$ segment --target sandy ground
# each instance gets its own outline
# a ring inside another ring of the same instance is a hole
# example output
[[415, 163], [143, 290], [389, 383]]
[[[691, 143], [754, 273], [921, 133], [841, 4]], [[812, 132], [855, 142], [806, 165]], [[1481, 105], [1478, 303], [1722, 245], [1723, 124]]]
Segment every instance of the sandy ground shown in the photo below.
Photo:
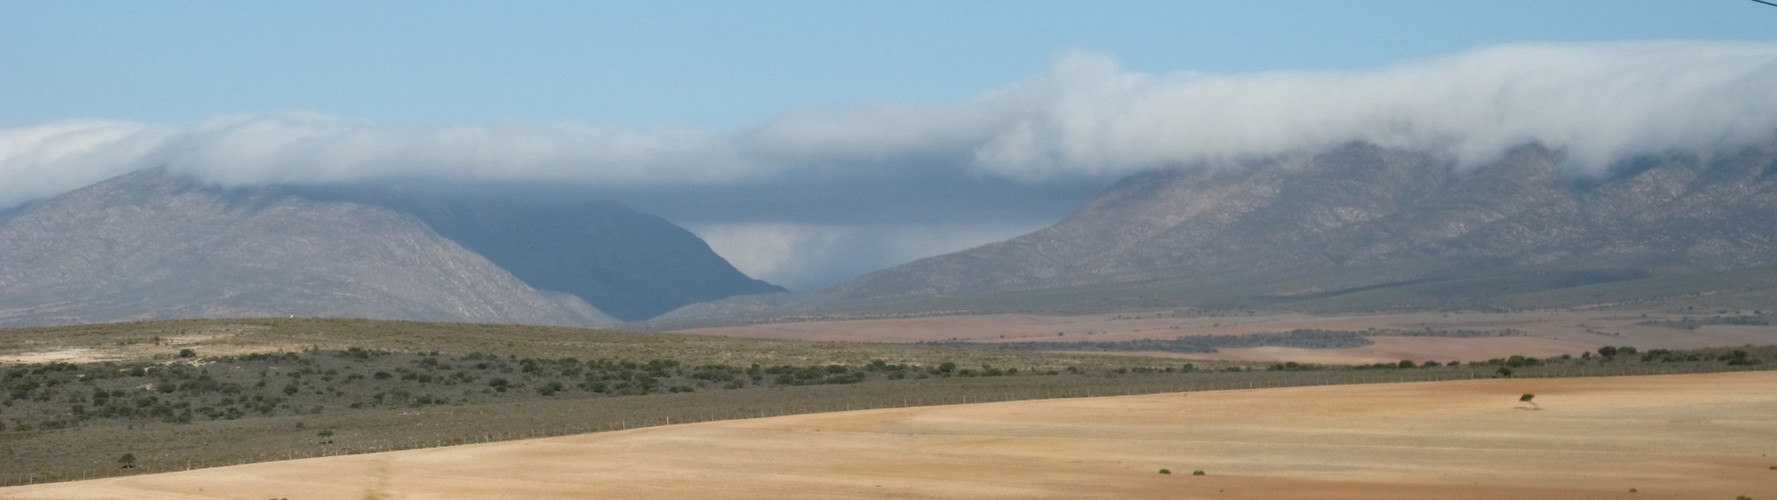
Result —
[[9, 364], [34, 364], [59, 362], [80, 363], [99, 362], [120, 359], [120, 357], [102, 353], [86, 348], [55, 348], [46, 350], [6, 355], [0, 355], [0, 365]]
[[265, 328], [252, 325], [216, 325], [197, 329], [181, 335], [160, 335], [158, 341], [151, 344], [147, 338], [135, 339], [128, 343], [75, 347], [52, 342], [34, 341], [7, 351], [0, 351], [0, 364], [28, 364], [58, 362], [81, 363], [150, 359], [156, 354], [165, 355], [186, 348], [194, 349], [203, 356], [231, 356], [267, 352], [283, 352], [300, 350], [306, 346], [287, 343], [234, 342], [235, 337]]
[[[1500, 380], [1297, 388], [1018, 402], [865, 411], [694, 424], [545, 439], [248, 465], [177, 473], [0, 489], [0, 498], [294, 498], [1315, 498], [1342, 499], [1411, 498], [1775, 498], [1777, 488], [1777, 372], [1575, 379]], [[1540, 410], [1518, 402], [1524, 392], [1534, 393]]]
[[1476, 361], [1520, 355], [1540, 357], [1574, 355], [1608, 345], [1674, 349], [1777, 344], [1777, 326], [1709, 326], [1691, 330], [1636, 323], [1680, 319], [1683, 315], [1648, 312], [1541, 310], [1509, 313], [1439, 312], [1376, 315], [1333, 315], [1273, 314], [1176, 317], [1165, 313], [1065, 316], [1010, 314], [766, 324], [689, 330], [685, 333], [769, 339], [898, 342], [961, 340], [979, 342], [1092, 342], [1174, 338], [1186, 335], [1233, 335], [1281, 332], [1297, 329], [1362, 331], [1372, 328], [1380, 330], [1497, 330], [1515, 329], [1524, 336], [1492, 338], [1373, 337], [1374, 345], [1350, 349], [1298, 349], [1280, 348], [1226, 349], [1214, 354], [1189, 354], [1179, 358], [1330, 363], [1371, 363], [1403, 360]]

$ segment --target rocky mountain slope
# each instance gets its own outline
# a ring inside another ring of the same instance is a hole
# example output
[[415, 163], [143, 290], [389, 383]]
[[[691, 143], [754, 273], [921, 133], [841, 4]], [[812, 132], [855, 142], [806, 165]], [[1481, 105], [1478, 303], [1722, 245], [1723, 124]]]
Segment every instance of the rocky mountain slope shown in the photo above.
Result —
[[370, 191], [348, 196], [354, 202], [387, 207], [417, 217], [441, 235], [483, 256], [534, 288], [572, 294], [598, 307], [602, 311], [624, 321], [644, 320], [685, 305], [737, 295], [785, 292], [783, 288], [746, 276], [720, 257], [698, 236], [659, 217], [639, 213], [616, 203], [589, 201], [518, 201], [484, 197], [429, 195]]
[[[1229, 165], [1202, 165], [1135, 175], [1116, 184], [1069, 218], [1051, 227], [1007, 241], [922, 260], [875, 273], [824, 291], [790, 297], [741, 299], [694, 306], [676, 313], [668, 320], [849, 311], [925, 300], [925, 307], [942, 307], [942, 299], [1014, 293], [1076, 296], [1077, 301], [1114, 302], [1115, 294], [1174, 294], [1174, 300], [1146, 300], [1145, 305], [1194, 306], [1204, 297], [1248, 296], [1274, 302], [1380, 287], [1505, 275], [1537, 275], [1545, 288], [1677, 274], [1717, 271], [1777, 263], [1777, 145], [1722, 152], [1678, 152], [1635, 159], [1593, 176], [1567, 173], [1562, 152], [1532, 145], [1483, 165], [1464, 167], [1434, 154], [1355, 143], [1327, 151]], [[1473, 305], [1481, 295], [1448, 298], [1449, 305]]]
[[573, 295], [537, 290], [483, 257], [441, 236], [415, 217], [372, 205], [307, 199], [267, 190], [225, 190], [203, 187], [156, 169], [128, 174], [39, 203], [0, 225], [0, 326], [184, 317], [323, 316], [603, 326], [615, 321]]

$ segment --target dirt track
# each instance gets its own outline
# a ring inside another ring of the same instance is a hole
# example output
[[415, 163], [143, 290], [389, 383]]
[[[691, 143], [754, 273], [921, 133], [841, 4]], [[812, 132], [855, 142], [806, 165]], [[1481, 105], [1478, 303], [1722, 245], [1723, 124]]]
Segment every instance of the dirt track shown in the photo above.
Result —
[[[0, 498], [785, 498], [981, 497], [1024, 498], [1724, 498], [1777, 495], [1777, 372], [1618, 378], [1506, 380], [1274, 389], [880, 410], [698, 424], [556, 438], [241, 466], [168, 474], [0, 489]], [[1517, 401], [1523, 392], [1535, 393], [1539, 411]]]

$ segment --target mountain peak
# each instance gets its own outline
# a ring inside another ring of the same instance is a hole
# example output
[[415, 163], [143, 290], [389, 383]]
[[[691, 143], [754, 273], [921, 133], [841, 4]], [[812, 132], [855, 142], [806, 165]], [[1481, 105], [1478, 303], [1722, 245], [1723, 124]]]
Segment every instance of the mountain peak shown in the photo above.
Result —
[[159, 168], [127, 174], [39, 203], [0, 226], [0, 325], [46, 324], [186, 317], [261, 316], [331, 316], [603, 326], [615, 321], [578, 298], [535, 290], [487, 260], [438, 235], [415, 218], [380, 207], [343, 202], [310, 200], [262, 189], [225, 190], [205, 187]]

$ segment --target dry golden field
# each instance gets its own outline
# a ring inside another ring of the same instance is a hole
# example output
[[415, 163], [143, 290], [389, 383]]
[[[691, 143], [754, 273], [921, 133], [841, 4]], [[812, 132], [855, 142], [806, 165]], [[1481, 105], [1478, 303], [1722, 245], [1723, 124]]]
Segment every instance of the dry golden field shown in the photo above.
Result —
[[[237, 466], [185, 472], [0, 489], [0, 498], [1017, 498], [1699, 498], [1777, 498], [1777, 372], [1552, 379], [1510, 379], [1225, 391], [889, 409], [691, 424], [575, 436]], [[1534, 393], [1539, 410], [1518, 401], [1521, 393]]]

